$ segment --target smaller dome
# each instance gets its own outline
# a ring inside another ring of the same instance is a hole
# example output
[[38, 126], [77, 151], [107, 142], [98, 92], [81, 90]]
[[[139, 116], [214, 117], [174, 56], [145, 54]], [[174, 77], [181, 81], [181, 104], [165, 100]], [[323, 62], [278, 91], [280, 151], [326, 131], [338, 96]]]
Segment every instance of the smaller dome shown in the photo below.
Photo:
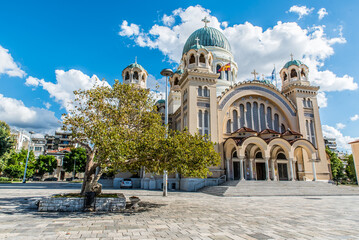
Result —
[[303, 64], [301, 61], [297, 60], [292, 60], [288, 62], [284, 65], [283, 69], [284, 68], [288, 68], [293, 65], [299, 66]]
[[195, 44], [196, 45], [193, 45], [189, 48], [192, 49], [198, 50], [201, 49], [206, 49], [203, 45], [199, 45]]
[[165, 104], [165, 100], [161, 99], [159, 100], [155, 103], [156, 105], [159, 104]]
[[133, 63], [129, 65], [125, 68], [135, 68], [136, 67], [144, 71], [146, 70], [139, 64], [137, 63]]

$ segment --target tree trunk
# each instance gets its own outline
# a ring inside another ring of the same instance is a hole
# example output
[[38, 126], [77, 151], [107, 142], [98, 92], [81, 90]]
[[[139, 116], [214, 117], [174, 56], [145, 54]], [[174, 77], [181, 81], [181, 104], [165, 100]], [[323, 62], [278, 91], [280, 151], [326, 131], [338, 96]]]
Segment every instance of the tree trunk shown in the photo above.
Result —
[[94, 162], [94, 158], [95, 156], [96, 150], [93, 150], [91, 153], [87, 154], [87, 161], [85, 171], [84, 178], [81, 190], [81, 195], [85, 195], [87, 191], [88, 192], [96, 192], [96, 194], [100, 194], [102, 190], [102, 185], [98, 183], [98, 181], [102, 174], [102, 170], [100, 170], [96, 175], [96, 169], [98, 165], [98, 164]]

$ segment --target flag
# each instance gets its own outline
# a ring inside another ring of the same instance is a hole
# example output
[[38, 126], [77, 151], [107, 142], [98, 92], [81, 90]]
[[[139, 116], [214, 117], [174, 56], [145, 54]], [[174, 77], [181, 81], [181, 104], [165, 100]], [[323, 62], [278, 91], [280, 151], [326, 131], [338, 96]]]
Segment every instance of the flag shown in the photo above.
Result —
[[229, 63], [225, 65], [218, 70], [219, 72], [224, 71], [231, 71], [231, 63]]
[[271, 76], [273, 82], [273, 80], [274, 80], [276, 76], [274, 75], [276, 75], [275, 66], [272, 72], [272, 78]]

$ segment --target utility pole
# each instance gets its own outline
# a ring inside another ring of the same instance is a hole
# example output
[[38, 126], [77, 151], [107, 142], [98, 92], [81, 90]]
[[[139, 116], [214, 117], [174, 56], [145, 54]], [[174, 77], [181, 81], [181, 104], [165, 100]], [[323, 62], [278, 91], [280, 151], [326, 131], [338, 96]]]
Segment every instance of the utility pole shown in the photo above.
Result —
[[[168, 129], [168, 77], [173, 75], [173, 71], [170, 69], [164, 69], [161, 71], [161, 75], [166, 77], [166, 81], [165, 96], [165, 121], [166, 133], [166, 137], [167, 139]], [[164, 170], [163, 175], [163, 196], [166, 197], [167, 195], [167, 178], [168, 178], [167, 174], [167, 170]]]
[[29, 131], [30, 135], [30, 139], [29, 142], [27, 155], [25, 168], [24, 172], [23, 181], [22, 183], [26, 183], [26, 175], [28, 163], [29, 155], [30, 154], [31, 142], [32, 134], [34, 134], [34, 132], [33, 131]]

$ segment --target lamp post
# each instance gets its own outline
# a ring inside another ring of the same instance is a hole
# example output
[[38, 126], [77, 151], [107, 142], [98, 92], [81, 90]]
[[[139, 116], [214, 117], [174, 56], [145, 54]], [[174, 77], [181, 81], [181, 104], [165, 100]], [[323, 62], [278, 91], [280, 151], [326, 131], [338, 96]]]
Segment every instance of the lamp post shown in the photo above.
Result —
[[[173, 71], [170, 69], [164, 69], [161, 71], [161, 75], [166, 77], [166, 81], [165, 96], [165, 121], [166, 133], [166, 137], [167, 139], [168, 123], [168, 77], [173, 75]], [[167, 170], [164, 170], [163, 177], [163, 196], [166, 197], [167, 195]]]
[[33, 131], [29, 131], [30, 135], [30, 139], [28, 149], [27, 155], [25, 168], [24, 172], [23, 181], [22, 183], [26, 183], [26, 175], [28, 163], [29, 156], [30, 152], [31, 142], [32, 133], [33, 135], [34, 133]]

